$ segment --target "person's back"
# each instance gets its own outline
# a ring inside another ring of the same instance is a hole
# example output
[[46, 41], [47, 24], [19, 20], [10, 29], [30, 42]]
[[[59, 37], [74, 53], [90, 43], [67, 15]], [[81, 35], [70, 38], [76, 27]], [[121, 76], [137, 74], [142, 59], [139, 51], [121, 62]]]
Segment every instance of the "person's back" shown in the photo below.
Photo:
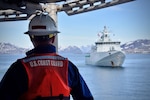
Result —
[[[25, 68], [27, 72], [28, 78], [28, 89], [21, 98], [25, 99], [26, 100], [31, 100], [35, 98], [35, 96], [38, 98], [57, 98], [55, 99], [67, 98], [65, 99], [69, 98], [70, 93], [71, 89], [68, 84], [68, 60], [54, 53], [48, 53], [46, 54], [35, 54], [31, 56], [25, 58], [21, 60], [21, 61]], [[36, 85], [35, 83], [36, 81]]]
[[56, 53], [56, 50], [54, 45], [53, 47], [53, 43], [55, 40], [55, 36], [58, 32], [55, 25], [54, 21], [47, 15], [39, 14], [41, 15], [38, 15], [32, 19], [29, 25], [29, 31], [25, 33], [29, 35], [31, 40], [35, 48], [31, 50], [26, 53], [27, 55], [25, 58], [19, 59], [14, 63], [11, 66], [6, 73], [1, 81], [0, 86], [0, 98], [3, 100], [69, 100], [71, 94], [74, 100], [93, 100], [93, 97], [90, 91], [75, 65], [70, 61], [68, 59], [61, 56]]

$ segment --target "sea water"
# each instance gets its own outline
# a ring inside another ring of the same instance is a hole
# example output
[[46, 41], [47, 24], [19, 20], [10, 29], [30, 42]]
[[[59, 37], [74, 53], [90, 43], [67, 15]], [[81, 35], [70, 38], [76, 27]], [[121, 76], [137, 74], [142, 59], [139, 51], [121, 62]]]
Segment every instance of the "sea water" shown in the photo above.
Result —
[[[124, 63], [122, 67], [115, 68], [109, 67], [92, 66], [88, 65], [85, 64], [85, 57], [84, 59], [85, 54], [60, 54], [65, 57], [66, 57], [70, 60], [78, 67], [79, 71], [83, 77], [87, 84], [93, 95], [95, 100], [150, 100], [150, 54], [126, 54], [126, 58]], [[0, 81], [11, 64], [19, 58], [21, 58], [25, 56], [24, 54], [0, 54]]]

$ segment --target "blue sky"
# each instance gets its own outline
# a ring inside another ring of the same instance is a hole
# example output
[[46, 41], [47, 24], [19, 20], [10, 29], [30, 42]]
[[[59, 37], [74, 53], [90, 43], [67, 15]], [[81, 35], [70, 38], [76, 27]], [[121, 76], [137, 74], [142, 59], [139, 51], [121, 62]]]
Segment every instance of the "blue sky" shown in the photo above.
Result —
[[[61, 33], [59, 35], [59, 46], [63, 47], [66, 46], [72, 45], [79, 46], [84, 46], [94, 44], [94, 43], [97, 39], [97, 34], [101, 31], [102, 31], [104, 26], [107, 26], [110, 31], [111, 31], [112, 39], [115, 40], [119, 40], [123, 43], [121, 44], [131, 41], [139, 39], [150, 39], [150, 9], [149, 11], [150, 0], [137, 0], [135, 1], [118, 5], [111, 7], [106, 8], [93, 11], [75, 15], [71, 16], [69, 16], [64, 12], [59, 12], [58, 15], [58, 29]], [[24, 34], [22, 34], [28, 30], [28, 25], [29, 21], [16, 21], [14, 22], [0, 22], [0, 42], [3, 42], [15, 44], [16, 46], [23, 47], [27, 48], [32, 46], [32, 44], [30, 41], [28, 36]], [[115, 36], [112, 35], [115, 34]]]

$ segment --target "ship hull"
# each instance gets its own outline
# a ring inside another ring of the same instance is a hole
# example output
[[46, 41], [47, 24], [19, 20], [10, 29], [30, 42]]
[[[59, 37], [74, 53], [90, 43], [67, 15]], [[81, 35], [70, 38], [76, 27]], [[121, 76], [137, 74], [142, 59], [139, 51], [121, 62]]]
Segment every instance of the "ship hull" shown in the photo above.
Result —
[[122, 66], [123, 63], [125, 59], [125, 54], [121, 51], [111, 51], [107, 52], [94, 52], [86, 55], [85, 59], [85, 63], [89, 65], [102, 66], [110, 66], [115, 67]]

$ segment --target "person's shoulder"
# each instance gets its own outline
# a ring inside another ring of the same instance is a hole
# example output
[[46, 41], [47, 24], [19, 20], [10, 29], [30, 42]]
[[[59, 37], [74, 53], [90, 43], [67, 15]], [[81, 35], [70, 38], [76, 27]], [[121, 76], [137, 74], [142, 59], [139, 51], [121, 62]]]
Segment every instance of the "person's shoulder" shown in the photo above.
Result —
[[70, 65], [76, 67], [76, 66], [72, 61], [68, 60], [69, 64]]
[[78, 68], [77, 67], [74, 63], [69, 60], [68, 59], [69, 64], [68, 62], [68, 67], [70, 70], [74, 70], [74, 71], [78, 72]]
[[17, 59], [16, 61], [11, 64], [10, 69], [13, 70], [11, 69], [16, 70], [21, 70], [23, 68], [23, 64], [21, 63], [21, 59]]
[[24, 69], [23, 65], [20, 60], [16, 60], [15, 62], [11, 64], [11, 65], [6, 72], [5, 76], [10, 77], [18, 77], [24, 73], [25, 71], [25, 67]]

